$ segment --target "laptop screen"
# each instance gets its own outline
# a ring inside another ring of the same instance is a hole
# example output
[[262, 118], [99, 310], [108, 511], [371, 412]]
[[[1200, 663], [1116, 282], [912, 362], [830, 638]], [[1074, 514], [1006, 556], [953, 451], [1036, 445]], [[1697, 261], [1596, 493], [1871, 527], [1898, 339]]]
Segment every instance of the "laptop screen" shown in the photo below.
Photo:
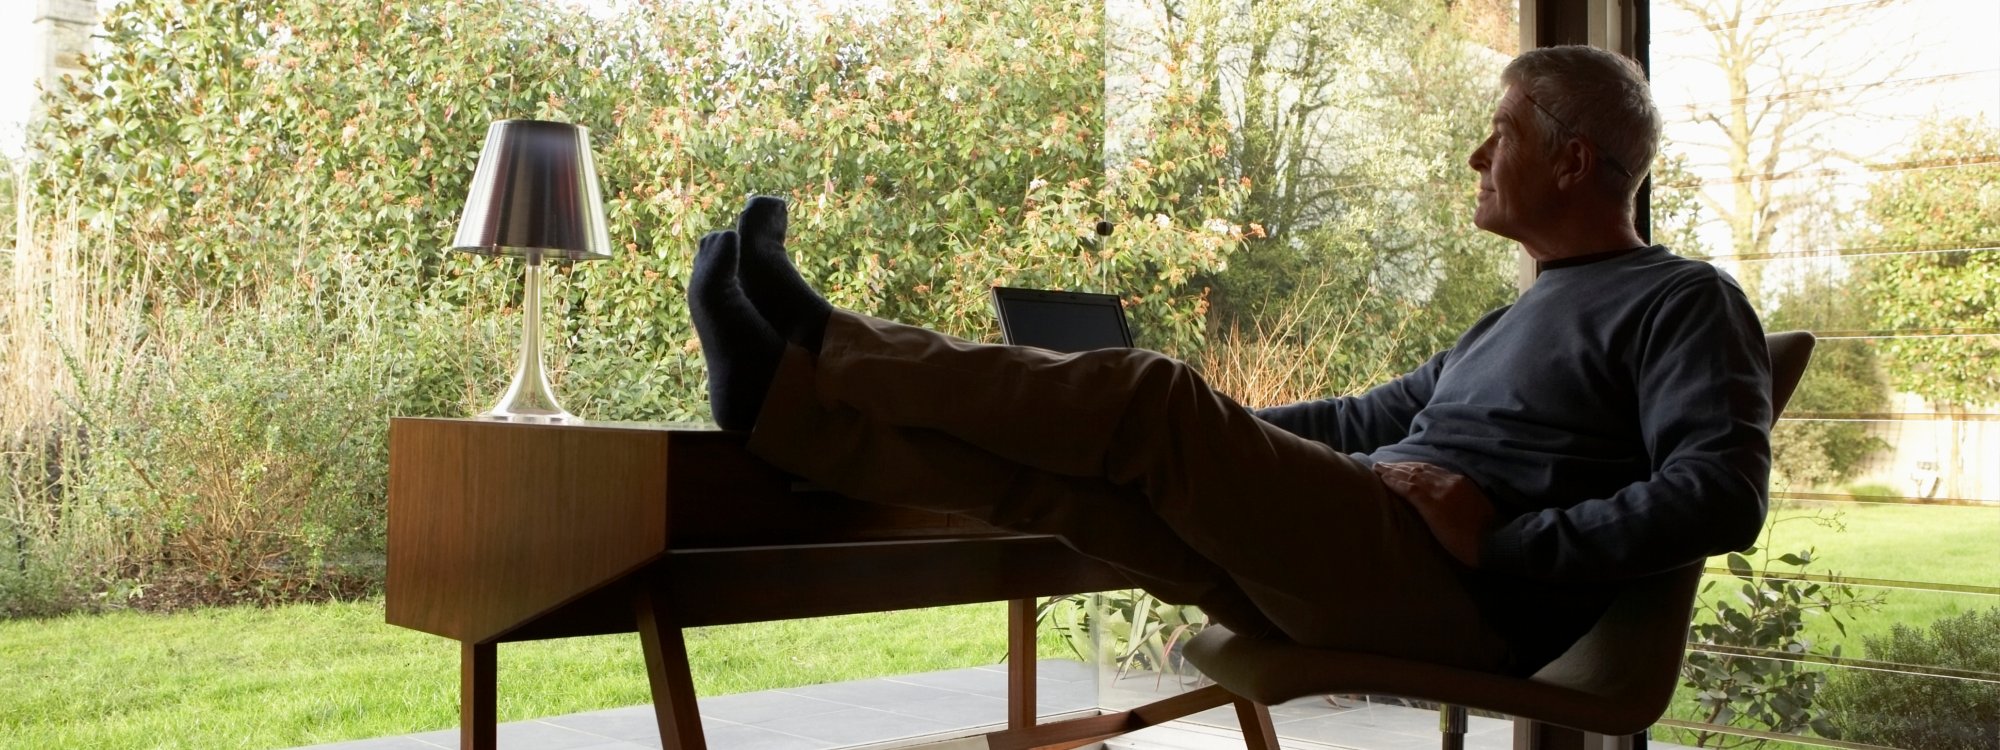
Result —
[[1106, 294], [1047, 291], [994, 286], [992, 293], [1004, 340], [1008, 344], [1037, 347], [1065, 353], [1106, 348], [1129, 348], [1134, 344], [1118, 296]]

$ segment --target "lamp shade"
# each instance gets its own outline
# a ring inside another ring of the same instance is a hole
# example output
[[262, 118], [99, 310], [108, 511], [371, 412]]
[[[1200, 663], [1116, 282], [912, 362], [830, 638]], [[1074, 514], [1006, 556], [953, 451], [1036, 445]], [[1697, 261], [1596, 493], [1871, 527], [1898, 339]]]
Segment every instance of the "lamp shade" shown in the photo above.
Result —
[[491, 123], [451, 249], [472, 253], [574, 261], [610, 258], [611, 248], [587, 128], [573, 124], [531, 120], [504, 120]]

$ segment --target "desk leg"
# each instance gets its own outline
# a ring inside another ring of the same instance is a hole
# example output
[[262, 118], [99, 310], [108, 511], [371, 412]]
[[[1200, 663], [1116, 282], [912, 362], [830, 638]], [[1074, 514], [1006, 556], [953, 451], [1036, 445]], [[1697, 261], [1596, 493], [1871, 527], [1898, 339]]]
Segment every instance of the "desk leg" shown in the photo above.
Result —
[[495, 750], [497, 716], [496, 709], [497, 679], [496, 645], [462, 642], [461, 667], [461, 686], [460, 747], [466, 750]]
[[1035, 726], [1037, 716], [1036, 673], [1037, 640], [1036, 635], [1035, 598], [1009, 600], [1008, 605], [1008, 725], [1010, 729], [1020, 729]]
[[666, 750], [706, 750], [705, 743], [682, 631], [672, 617], [670, 606], [658, 585], [643, 585], [635, 600], [638, 630], [641, 638], [662, 746]]

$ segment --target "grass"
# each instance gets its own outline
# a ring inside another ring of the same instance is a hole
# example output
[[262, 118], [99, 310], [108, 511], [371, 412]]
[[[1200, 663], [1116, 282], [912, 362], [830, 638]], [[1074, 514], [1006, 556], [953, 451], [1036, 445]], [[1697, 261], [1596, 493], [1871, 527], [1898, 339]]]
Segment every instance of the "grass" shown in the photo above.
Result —
[[[384, 624], [380, 599], [353, 603], [209, 609], [173, 615], [128, 613], [0, 622], [0, 748], [283, 748], [452, 727], [457, 721], [458, 645], [452, 641]], [[997, 663], [1005, 654], [1005, 604], [992, 604], [695, 629], [686, 633], [696, 691], [704, 696]], [[626, 635], [502, 645], [499, 651], [499, 716], [510, 721], [650, 702], [638, 637]], [[1044, 656], [1067, 657], [1068, 649], [1045, 632], [1039, 649]]]
[[[1995, 587], [2000, 581], [2000, 506], [1930, 506], [1879, 504], [1828, 504], [1773, 511], [1775, 517], [1823, 510], [1837, 514], [1839, 527], [1803, 521], [1785, 521], [1767, 530], [1767, 540], [1776, 540], [1772, 548], [1779, 551], [1816, 550], [1811, 571], [1848, 577]], [[1844, 636], [1829, 626], [1816, 626], [1814, 632], [1821, 641], [1843, 644], [1843, 655], [1861, 657], [1863, 638], [1886, 635], [1895, 623], [1919, 626], [1963, 612], [2000, 606], [2000, 596], [1868, 586], [1860, 589], [1866, 595], [1880, 594], [1886, 599], [1880, 611], [1856, 614]], [[1724, 564], [1719, 558], [1710, 563], [1718, 568]]]

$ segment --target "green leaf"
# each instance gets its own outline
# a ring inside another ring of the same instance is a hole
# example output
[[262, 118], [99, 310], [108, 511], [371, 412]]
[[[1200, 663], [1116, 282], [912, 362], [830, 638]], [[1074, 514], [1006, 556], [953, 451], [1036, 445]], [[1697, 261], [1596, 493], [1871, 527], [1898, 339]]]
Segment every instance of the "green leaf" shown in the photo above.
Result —
[[1747, 580], [1753, 578], [1754, 572], [1749, 560], [1741, 554], [1732, 552], [1725, 557], [1727, 567], [1733, 575]]

